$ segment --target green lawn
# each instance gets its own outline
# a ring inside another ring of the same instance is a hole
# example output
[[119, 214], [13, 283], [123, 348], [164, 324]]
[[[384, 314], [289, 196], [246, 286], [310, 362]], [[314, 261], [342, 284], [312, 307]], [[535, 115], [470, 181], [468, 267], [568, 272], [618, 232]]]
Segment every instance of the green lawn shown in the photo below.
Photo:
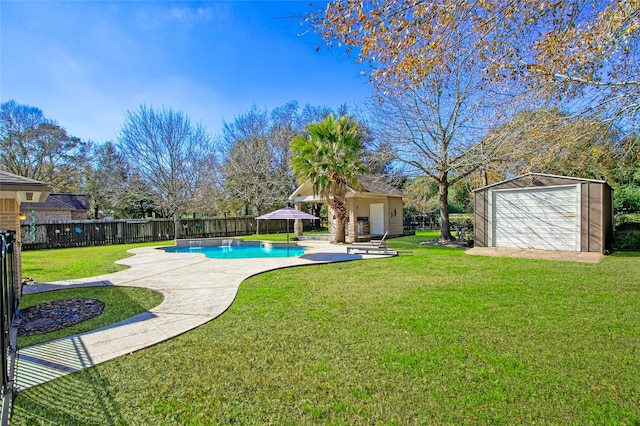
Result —
[[399, 252], [399, 257], [279, 270], [253, 277], [242, 284], [236, 301], [222, 317], [172, 340], [20, 393], [15, 402], [12, 424], [281, 424], [534, 424], [640, 424], [640, 253], [615, 253], [598, 264], [469, 256], [461, 250], [417, 245], [424, 235], [391, 239], [388, 244]]
[[149, 246], [174, 245], [173, 241], [158, 242], [90, 247], [53, 249], [47, 250], [26, 251], [22, 253], [22, 279], [29, 277], [38, 282], [48, 282], [87, 277], [115, 272], [125, 269], [125, 267], [117, 265], [114, 262], [134, 255], [126, 251], [135, 248]]

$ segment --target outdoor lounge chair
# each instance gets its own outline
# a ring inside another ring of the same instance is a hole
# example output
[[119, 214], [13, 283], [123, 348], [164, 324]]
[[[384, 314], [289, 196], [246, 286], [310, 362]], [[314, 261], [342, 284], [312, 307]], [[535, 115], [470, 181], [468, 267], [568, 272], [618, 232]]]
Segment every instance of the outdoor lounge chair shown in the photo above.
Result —
[[386, 240], [387, 233], [386, 231], [381, 240], [372, 240], [368, 242], [355, 242], [350, 245], [347, 249], [347, 253], [351, 255], [351, 252], [364, 252], [364, 254], [398, 254], [394, 251], [389, 249], [388, 248]]
[[362, 246], [369, 247], [373, 246], [374, 247], [387, 247], [386, 237], [388, 233], [388, 231], [386, 231], [380, 240], [371, 240], [367, 242], [354, 242], [350, 245], [354, 246], [358, 246], [360, 247]]

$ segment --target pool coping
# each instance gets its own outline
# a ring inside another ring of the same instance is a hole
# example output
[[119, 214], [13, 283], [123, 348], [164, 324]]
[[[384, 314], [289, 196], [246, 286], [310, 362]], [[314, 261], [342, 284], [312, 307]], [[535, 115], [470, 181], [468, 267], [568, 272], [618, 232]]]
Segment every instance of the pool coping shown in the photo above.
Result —
[[[175, 247], [180, 248], [196, 248], [211, 247], [256, 246], [269, 245], [279, 247], [296, 246], [303, 247], [297, 244], [297, 241], [282, 242], [278, 242], [255, 240], [249, 240], [249, 241], [236, 237], [213, 237], [211, 238], [205, 238], [197, 239], [199, 238], [182, 239], [176, 240], [176, 244]], [[233, 243], [228, 244], [229, 240]], [[199, 243], [195, 245], [192, 243]]]

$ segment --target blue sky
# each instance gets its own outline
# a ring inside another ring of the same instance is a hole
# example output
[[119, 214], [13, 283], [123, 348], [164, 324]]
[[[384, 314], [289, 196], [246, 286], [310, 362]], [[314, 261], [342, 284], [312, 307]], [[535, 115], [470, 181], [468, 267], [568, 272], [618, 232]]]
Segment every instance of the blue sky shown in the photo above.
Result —
[[229, 122], [255, 105], [270, 110], [295, 99], [302, 108], [305, 104], [355, 107], [372, 93], [367, 79], [359, 73], [365, 68], [338, 50], [316, 49], [319, 40], [312, 34], [301, 36], [305, 29], [296, 17], [310, 10], [309, 1], [218, 1], [206, 2], [184, 1], [13, 1], [1, 0], [0, 4], [1, 24], [0, 101], [11, 100], [40, 108], [47, 117], [55, 120], [72, 135], [99, 143], [116, 138], [128, 110], [135, 110], [142, 104], [157, 108], [168, 107], [185, 112], [193, 121], [201, 123], [213, 134], [219, 134], [224, 120]]

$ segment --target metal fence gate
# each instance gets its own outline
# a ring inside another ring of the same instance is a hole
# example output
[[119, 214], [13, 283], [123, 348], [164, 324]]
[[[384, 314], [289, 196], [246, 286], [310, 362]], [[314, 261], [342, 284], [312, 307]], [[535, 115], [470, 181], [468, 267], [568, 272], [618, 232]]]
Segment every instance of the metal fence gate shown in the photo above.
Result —
[[15, 265], [15, 232], [0, 232], [0, 248], [1, 252], [0, 267], [0, 351], [0, 389], [2, 401], [2, 425], [8, 424], [13, 396], [13, 366], [15, 365], [16, 353], [15, 335], [12, 331], [19, 300], [19, 287], [16, 282], [14, 269]]

